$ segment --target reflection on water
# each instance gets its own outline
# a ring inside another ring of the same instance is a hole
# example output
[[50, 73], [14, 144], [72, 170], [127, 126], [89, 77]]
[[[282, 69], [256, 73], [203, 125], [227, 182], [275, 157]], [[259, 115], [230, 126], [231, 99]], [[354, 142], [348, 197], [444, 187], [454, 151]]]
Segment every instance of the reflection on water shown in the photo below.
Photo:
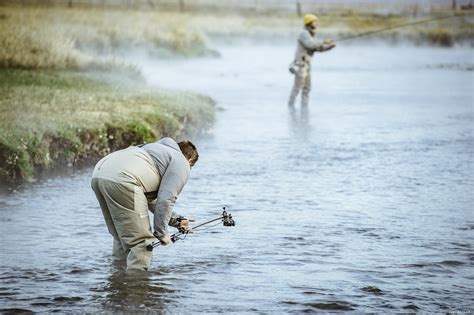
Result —
[[288, 109], [286, 102], [293, 80], [285, 68], [294, 53], [294, 43], [286, 45], [257, 45], [221, 47], [221, 59], [169, 60], [144, 63], [145, 74], [152, 84], [199, 91], [213, 96], [223, 110], [218, 112], [213, 135], [197, 141], [201, 157], [177, 203], [177, 211], [201, 222], [219, 215], [223, 205], [229, 205], [237, 224], [235, 228], [218, 227], [190, 235], [186, 240], [155, 250], [150, 273], [131, 277], [118, 266], [111, 265], [111, 240], [89, 183], [90, 170], [33, 184], [15, 193], [0, 195], [0, 228], [2, 240], [0, 275], [0, 312], [33, 311], [37, 312], [136, 313], [156, 312], [185, 313], [207, 312], [284, 313], [348, 311], [365, 312], [426, 312], [469, 311], [473, 309], [474, 231], [473, 195], [474, 183], [474, 109], [472, 105], [472, 73], [459, 69], [430, 67], [437, 64], [470, 62], [473, 53], [467, 48], [441, 49], [414, 47], [339, 47], [329, 54], [321, 54], [314, 58], [313, 88], [309, 107]]
[[149, 272], [132, 272], [126, 273], [123, 269], [118, 271], [112, 271], [108, 277], [105, 286], [95, 291], [100, 297], [99, 300], [105, 309], [116, 312], [134, 312], [138, 310], [147, 311], [152, 306], [154, 311], [165, 311], [167, 303], [173, 299], [173, 293], [176, 291], [172, 289], [166, 283], [162, 283], [158, 281], [153, 281]]
[[309, 106], [302, 106], [298, 109], [293, 106], [288, 106], [289, 115], [289, 119], [291, 135], [294, 137], [300, 138], [302, 140], [308, 140], [311, 132], [310, 117]]

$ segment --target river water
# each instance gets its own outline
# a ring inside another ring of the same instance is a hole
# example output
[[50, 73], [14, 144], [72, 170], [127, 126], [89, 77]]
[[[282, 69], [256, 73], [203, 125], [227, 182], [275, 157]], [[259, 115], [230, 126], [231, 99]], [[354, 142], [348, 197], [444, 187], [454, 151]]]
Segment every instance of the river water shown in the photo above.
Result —
[[0, 203], [0, 227], [2, 242], [0, 276], [0, 311], [75, 312], [253, 312], [274, 313], [332, 311], [394, 312], [399, 311], [473, 311], [474, 267], [474, 168], [474, 129], [473, 72], [465, 69], [473, 64], [472, 50], [465, 48], [450, 49], [394, 46], [339, 46], [335, 50], [315, 56], [313, 67], [313, 87], [309, 108], [290, 110], [286, 104], [292, 80], [286, 69], [295, 48], [289, 44], [243, 43], [219, 47], [222, 58], [150, 61], [143, 59], [140, 63], [150, 84], [178, 89], [187, 89], [210, 95], [217, 101], [218, 111], [216, 124], [211, 134], [197, 141], [201, 157], [175, 207], [178, 211], [201, 222], [219, 215], [224, 204], [229, 207], [237, 223], [235, 228], [215, 227], [190, 236], [186, 240], [155, 250], [151, 273], [140, 277], [127, 276], [110, 264], [111, 241], [89, 183], [90, 170], [33, 184], [13, 192], [1, 194]]

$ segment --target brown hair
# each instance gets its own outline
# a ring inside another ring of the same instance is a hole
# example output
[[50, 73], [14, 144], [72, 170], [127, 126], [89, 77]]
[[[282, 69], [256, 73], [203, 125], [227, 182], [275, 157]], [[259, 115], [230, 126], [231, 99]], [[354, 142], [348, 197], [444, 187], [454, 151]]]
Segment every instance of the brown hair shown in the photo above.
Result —
[[182, 153], [186, 158], [186, 159], [190, 161], [190, 166], [194, 166], [194, 165], [197, 161], [199, 157], [198, 151], [193, 143], [189, 141], [182, 141], [178, 143], [178, 145]]

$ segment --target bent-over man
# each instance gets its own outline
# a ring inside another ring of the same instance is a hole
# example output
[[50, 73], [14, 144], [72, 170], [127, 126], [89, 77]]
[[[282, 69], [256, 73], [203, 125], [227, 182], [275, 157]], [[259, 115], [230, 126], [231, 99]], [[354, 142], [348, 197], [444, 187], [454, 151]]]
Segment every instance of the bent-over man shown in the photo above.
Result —
[[[133, 146], [112, 153], [101, 159], [95, 167], [92, 177], [91, 185], [99, 203], [108, 229], [114, 240], [113, 245], [113, 255], [115, 259], [126, 261], [127, 270], [148, 270], [152, 259], [152, 252], [148, 246], [158, 239], [162, 245], [167, 245], [171, 240], [167, 230], [168, 225], [185, 229], [189, 229], [187, 221], [172, 211], [178, 196], [189, 178], [190, 169], [196, 162], [199, 156], [195, 146], [189, 140], [177, 143], [172, 138], [164, 138], [160, 141], [140, 146]], [[154, 233], [151, 228], [148, 214], [149, 210], [154, 213]]]

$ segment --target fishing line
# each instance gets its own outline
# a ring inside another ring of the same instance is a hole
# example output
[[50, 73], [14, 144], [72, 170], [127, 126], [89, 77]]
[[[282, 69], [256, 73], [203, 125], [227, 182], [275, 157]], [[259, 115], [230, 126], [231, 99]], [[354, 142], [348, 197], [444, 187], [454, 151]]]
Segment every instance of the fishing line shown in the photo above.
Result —
[[359, 37], [366, 36], [391, 30], [406, 27], [435, 21], [440, 20], [447, 19], [455, 17], [460, 17], [473, 15], [474, 13], [469, 13], [465, 14], [455, 14], [443, 16], [427, 19], [422, 20], [408, 23], [394, 25], [384, 28], [376, 30], [361, 33], [352, 35], [334, 40], [333, 42], [338, 42], [347, 40]]
[[219, 222], [217, 223], [204, 228], [199, 227], [193, 228], [192, 227], [192, 231], [196, 231], [194, 230], [198, 229], [198, 231], [204, 231], [211, 228], [221, 224], [223, 223]]

